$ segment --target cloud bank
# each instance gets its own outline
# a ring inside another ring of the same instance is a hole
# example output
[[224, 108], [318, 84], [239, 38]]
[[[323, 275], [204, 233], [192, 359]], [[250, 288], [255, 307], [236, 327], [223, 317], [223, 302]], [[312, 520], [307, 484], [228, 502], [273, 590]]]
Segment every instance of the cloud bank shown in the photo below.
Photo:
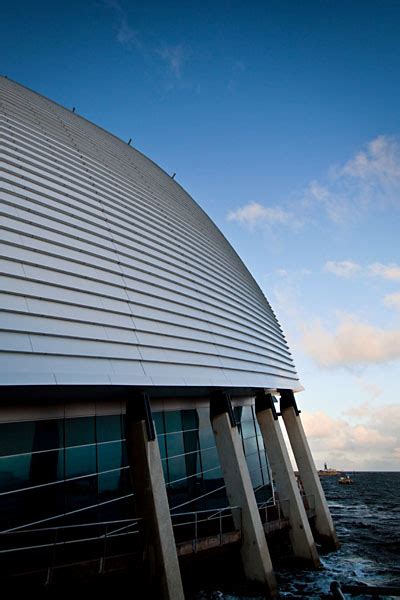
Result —
[[[328, 462], [329, 466], [347, 470], [399, 470], [400, 448], [400, 429], [397, 425], [400, 421], [400, 404], [388, 404], [378, 407], [366, 403], [345, 412], [342, 418], [332, 418], [325, 412], [321, 410], [313, 413], [302, 410], [302, 421], [318, 468], [321, 468], [324, 462]], [[358, 417], [358, 423], [352, 422], [354, 417]]]
[[302, 196], [294, 203], [287, 202], [279, 206], [275, 205], [271, 206], [254, 201], [247, 203], [228, 214], [228, 220], [235, 221], [252, 229], [256, 226], [287, 225], [310, 223], [318, 216], [324, 215], [329, 221], [338, 225], [342, 225], [354, 222], [365, 213], [390, 208], [400, 209], [400, 140], [393, 136], [380, 135], [366, 144], [365, 148], [341, 166], [334, 166], [329, 169], [325, 178], [321, 180], [312, 180], [304, 190]]
[[366, 266], [363, 266], [351, 260], [345, 260], [341, 261], [327, 261], [324, 266], [323, 270], [339, 277], [348, 278], [352, 278], [360, 275], [378, 277], [385, 280], [394, 281], [400, 281], [400, 265], [393, 263], [384, 264], [382, 263], [376, 262]]
[[366, 323], [359, 321], [352, 316], [345, 316], [334, 331], [330, 331], [322, 324], [320, 320], [316, 320], [303, 328], [303, 335], [302, 342], [305, 352], [315, 360], [321, 367], [332, 367], [362, 365], [374, 363], [382, 363], [400, 359], [400, 329], [382, 329]]

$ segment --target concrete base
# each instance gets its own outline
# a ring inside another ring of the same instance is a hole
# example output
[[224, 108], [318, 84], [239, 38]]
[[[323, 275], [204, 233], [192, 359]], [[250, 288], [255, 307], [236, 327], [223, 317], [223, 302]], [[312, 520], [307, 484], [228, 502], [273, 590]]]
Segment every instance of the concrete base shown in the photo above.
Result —
[[240, 435], [236, 427], [232, 426], [229, 414], [225, 412], [214, 414], [211, 405], [211, 421], [229, 500], [231, 507], [241, 507], [241, 521], [237, 511], [233, 511], [233, 518], [240, 521], [235, 523], [235, 527], [242, 529], [242, 537], [241, 554], [244, 568], [247, 579], [263, 585], [267, 597], [273, 597], [277, 595], [276, 581], [265, 536], [253, 490], [244, 454]]
[[298, 468], [301, 481], [306, 495], [314, 498], [315, 506], [315, 532], [323, 546], [329, 549], [336, 549], [340, 546], [332, 519], [313, 459], [296, 405], [293, 399], [283, 397], [284, 401], [281, 400], [281, 412]]
[[[256, 412], [273, 477], [280, 500], [285, 500], [281, 505], [283, 515], [290, 521], [290, 539], [295, 556], [305, 562], [309, 566], [316, 568], [320, 566], [320, 561], [303, 503], [290, 461], [277, 416], [273, 407], [273, 397], [269, 394], [256, 397]], [[272, 407], [267, 408], [270, 402]]]
[[165, 600], [184, 600], [184, 596], [179, 566], [164, 479], [158, 443], [157, 439], [149, 440], [148, 433], [148, 427], [145, 419], [137, 420], [137, 409], [134, 405], [137, 399], [133, 399], [127, 406], [126, 433], [128, 456], [134, 483], [136, 504], [138, 509], [138, 517], [143, 517], [146, 549], [152, 585], [154, 589], [154, 598], [161, 598]]

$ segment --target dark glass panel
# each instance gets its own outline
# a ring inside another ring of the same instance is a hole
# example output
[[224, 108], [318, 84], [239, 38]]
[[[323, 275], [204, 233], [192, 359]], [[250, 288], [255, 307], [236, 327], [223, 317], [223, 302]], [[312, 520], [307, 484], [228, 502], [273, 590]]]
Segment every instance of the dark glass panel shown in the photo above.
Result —
[[63, 480], [64, 478], [64, 449], [59, 450], [42, 452], [31, 455], [30, 474], [30, 485], [34, 486], [46, 483]]
[[257, 453], [250, 456], [246, 457], [247, 464], [253, 486], [254, 487], [262, 485], [261, 467], [259, 457]]
[[[97, 492], [97, 476], [93, 476], [72, 481], [66, 482], [65, 486], [66, 496], [66, 512], [76, 511], [77, 510], [85, 507], [89, 507], [97, 504], [98, 499]], [[95, 505], [94, 509], [86, 510], [78, 513], [76, 517], [70, 517], [67, 521], [76, 522], [91, 522], [96, 520], [97, 508]]]
[[165, 435], [166, 439], [168, 458], [177, 455], [184, 454], [184, 449], [183, 436], [182, 432], [180, 433], [176, 433]]
[[[168, 458], [169, 481], [172, 483], [176, 480], [181, 479], [186, 477], [186, 467], [185, 456], [181, 456], [174, 458]], [[180, 482], [181, 486], [183, 482]]]
[[34, 436], [32, 446], [32, 451], [34, 452], [38, 451], [56, 449], [64, 446], [64, 424], [63, 420], [54, 419], [52, 420], [40, 420], [35, 422]]
[[65, 446], [76, 446], [88, 444], [95, 442], [95, 422], [94, 417], [85, 417], [81, 418], [65, 419]]
[[[182, 411], [182, 420], [185, 431], [183, 435], [184, 440], [184, 444], [186, 464], [186, 471], [188, 478], [201, 470], [199, 451], [199, 445], [198, 428], [199, 422], [197, 412], [196, 410], [189, 410], [185, 411]], [[192, 486], [193, 482], [192, 480], [189, 485]]]
[[[203, 478], [208, 479], [214, 479], [219, 476], [217, 471], [214, 467], [219, 467], [220, 463], [219, 464], [219, 459], [216, 447], [205, 450], [201, 450], [201, 458], [202, 468], [204, 472]], [[208, 471], [213, 468], [215, 470]]]
[[251, 437], [244, 439], [244, 447], [245, 455], [247, 456], [256, 453], [258, 454], [258, 448], [257, 441], [256, 437]]
[[65, 451], [65, 463], [66, 479], [96, 473], [96, 446], [84, 446], [86, 447], [68, 448]]
[[22, 422], [16, 423], [6, 423], [0, 424], [0, 456], [4, 456], [23, 453], [32, 451], [33, 440], [35, 424], [34, 422]]
[[159, 445], [160, 455], [162, 459], [166, 458], [166, 442], [165, 435], [159, 435], [158, 434], [157, 439]]
[[251, 409], [251, 407], [244, 407], [242, 408], [250, 409], [250, 413], [247, 412], [246, 417], [247, 418], [242, 417], [241, 426], [241, 432], [243, 439], [245, 439], [249, 437], [252, 437], [256, 435], [254, 423], [252, 416]]
[[211, 427], [210, 420], [210, 415], [209, 408], [207, 407], [202, 407], [204, 408], [199, 408], [198, 407], [197, 412], [199, 423], [199, 428], [200, 430], [204, 429], [208, 429]]
[[165, 429], [166, 433], [177, 432], [182, 431], [182, 426], [181, 411], [169, 411], [164, 413], [165, 425]]
[[213, 432], [210, 425], [206, 428], [200, 429], [199, 432], [199, 436], [200, 446], [202, 450], [204, 449], [211, 448], [215, 447], [215, 440]]
[[127, 453], [126, 443], [124, 440], [122, 443], [122, 455], [121, 466], [129, 466], [128, 456]]
[[167, 459], [163, 459], [162, 461], [162, 465], [164, 478], [165, 483], [168, 483], [169, 481], [168, 463]]
[[105, 416], [96, 416], [96, 431], [97, 441], [98, 443], [116, 440], [120, 440], [122, 438], [121, 419], [121, 415], [109, 415]]
[[122, 443], [119, 441], [115, 442], [110, 442], [97, 445], [98, 459], [98, 471], [100, 472], [112, 469], [120, 469], [122, 465]]
[[182, 426], [184, 431], [199, 429], [199, 418], [196, 409], [191, 409], [189, 410], [181, 410]]
[[266, 458], [265, 453], [264, 451], [260, 451], [260, 461], [262, 466], [262, 470], [264, 483], [269, 483], [269, 475], [268, 466]]
[[158, 435], [165, 433], [165, 429], [163, 412], [154, 412], [156, 413], [152, 413], [153, 420], [155, 425], [156, 431]]
[[27, 454], [26, 455], [16, 456], [5, 458], [0, 458], [0, 491], [3, 492], [28, 487], [30, 486], [30, 469], [31, 455]]
[[99, 500], [100, 502], [123, 495], [125, 495], [121, 493], [121, 475], [119, 471], [115, 471], [110, 473], [100, 474], [98, 477], [98, 484]]
[[235, 407], [234, 410], [235, 419], [238, 426], [240, 432], [241, 426], [241, 421], [242, 417], [243, 407]]

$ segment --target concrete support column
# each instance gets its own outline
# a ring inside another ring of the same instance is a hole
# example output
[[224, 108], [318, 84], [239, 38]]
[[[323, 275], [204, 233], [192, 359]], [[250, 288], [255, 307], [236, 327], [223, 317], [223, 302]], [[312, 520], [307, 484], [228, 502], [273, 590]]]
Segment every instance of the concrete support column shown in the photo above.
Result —
[[158, 443], [156, 437], [147, 394], [141, 393], [127, 401], [126, 412], [126, 437], [129, 462], [134, 483], [135, 495], [139, 515], [144, 521], [144, 529], [146, 549], [151, 574], [151, 584], [155, 586], [151, 597], [167, 600], [184, 600], [184, 596], [170, 513]]
[[296, 557], [315, 568], [321, 565], [304, 506], [294, 474], [275, 408], [273, 396], [263, 391], [256, 395], [255, 405], [256, 413], [276, 488], [280, 499], [289, 501], [283, 502], [281, 506], [284, 516], [289, 519], [290, 527], [289, 533], [293, 550]]
[[[246, 576], [249, 581], [257, 582], [263, 586], [263, 592], [269, 597], [274, 597], [277, 593], [276, 581], [264, 532], [244, 454], [240, 435], [237, 428], [229, 396], [226, 392], [221, 392], [210, 399], [210, 417], [220, 462], [224, 477], [229, 501], [231, 506], [237, 506], [241, 508], [241, 522], [235, 522], [236, 528], [241, 525], [242, 535], [241, 555]], [[233, 518], [239, 520], [238, 516], [233, 510]]]
[[298, 468], [301, 481], [306, 495], [314, 498], [316, 515], [315, 520], [315, 530], [320, 542], [327, 548], [336, 549], [340, 546], [333, 522], [312, 456], [302, 424], [300, 416], [292, 390], [280, 390], [281, 400], [280, 404], [281, 412]]

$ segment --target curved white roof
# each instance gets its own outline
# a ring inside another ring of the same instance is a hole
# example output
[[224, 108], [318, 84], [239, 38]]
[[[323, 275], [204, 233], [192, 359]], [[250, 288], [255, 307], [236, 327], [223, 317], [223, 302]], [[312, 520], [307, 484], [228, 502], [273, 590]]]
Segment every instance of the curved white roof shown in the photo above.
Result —
[[166, 173], [138, 151], [83, 118], [5, 78], [0, 78], [0, 129], [2, 250], [0, 259], [1, 291], [0, 384], [103, 384], [169, 386], [201, 386], [301, 388], [282, 330], [263, 293], [226, 239], [195, 201]]

